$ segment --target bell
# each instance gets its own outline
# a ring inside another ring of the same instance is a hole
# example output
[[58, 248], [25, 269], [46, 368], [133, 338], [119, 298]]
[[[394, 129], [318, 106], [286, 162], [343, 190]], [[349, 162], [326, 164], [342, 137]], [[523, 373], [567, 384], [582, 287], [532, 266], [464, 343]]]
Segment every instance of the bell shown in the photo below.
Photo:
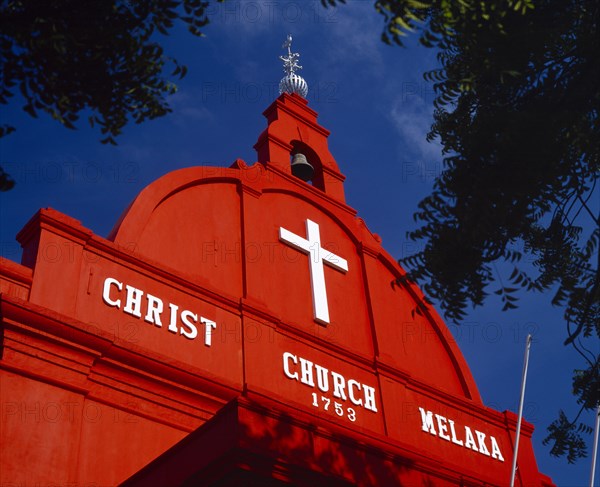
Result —
[[293, 157], [291, 165], [292, 174], [306, 182], [311, 180], [314, 174], [314, 169], [312, 165], [308, 162], [306, 156], [300, 153], [296, 153]]

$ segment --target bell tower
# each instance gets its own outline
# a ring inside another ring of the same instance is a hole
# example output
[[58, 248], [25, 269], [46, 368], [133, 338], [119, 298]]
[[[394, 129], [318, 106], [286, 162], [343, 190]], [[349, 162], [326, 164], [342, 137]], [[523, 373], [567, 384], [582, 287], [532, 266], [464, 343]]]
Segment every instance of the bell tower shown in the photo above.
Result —
[[295, 72], [303, 67], [298, 64], [299, 54], [291, 52], [292, 37], [289, 35], [283, 47], [288, 49], [287, 56], [279, 56], [284, 64], [285, 75], [279, 83], [280, 95], [263, 113], [268, 122], [268, 127], [263, 131], [254, 147], [258, 154], [258, 161], [269, 169], [284, 175], [290, 175], [312, 185], [335, 199], [345, 203], [343, 184], [345, 178], [341, 173], [335, 160], [328, 148], [327, 139], [330, 132], [317, 123], [317, 112], [308, 107], [307, 97], [308, 87], [306, 81]]

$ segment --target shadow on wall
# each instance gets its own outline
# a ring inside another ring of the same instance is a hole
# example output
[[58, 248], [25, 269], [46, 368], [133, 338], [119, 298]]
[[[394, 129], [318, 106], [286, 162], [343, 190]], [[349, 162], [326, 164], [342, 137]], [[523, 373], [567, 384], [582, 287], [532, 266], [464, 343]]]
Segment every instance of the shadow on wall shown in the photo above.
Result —
[[376, 447], [316, 425], [310, 416], [300, 412], [297, 416], [239, 397], [226, 405], [215, 417], [148, 465], [124, 483], [122, 487], [161, 486], [280, 486], [286, 485], [347, 487], [356, 485], [369, 486], [430, 486], [457, 485], [429, 475], [414, 468], [413, 462]]

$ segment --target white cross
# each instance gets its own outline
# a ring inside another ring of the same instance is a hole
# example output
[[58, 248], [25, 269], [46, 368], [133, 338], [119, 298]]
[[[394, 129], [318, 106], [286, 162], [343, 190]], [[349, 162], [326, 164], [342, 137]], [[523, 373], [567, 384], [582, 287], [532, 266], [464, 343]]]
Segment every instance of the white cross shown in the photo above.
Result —
[[344, 273], [348, 271], [348, 264], [346, 260], [326, 250], [321, 248], [319, 225], [308, 219], [306, 221], [306, 228], [307, 240], [281, 227], [279, 230], [279, 239], [300, 251], [309, 255], [309, 264], [313, 302], [314, 316], [315, 321], [321, 324], [325, 324], [329, 323], [329, 315], [327, 297], [324, 274], [324, 263]]

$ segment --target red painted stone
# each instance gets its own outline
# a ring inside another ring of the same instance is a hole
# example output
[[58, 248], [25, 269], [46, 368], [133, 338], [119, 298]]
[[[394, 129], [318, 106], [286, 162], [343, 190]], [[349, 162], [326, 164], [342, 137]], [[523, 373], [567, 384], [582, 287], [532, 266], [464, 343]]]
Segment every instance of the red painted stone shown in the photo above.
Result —
[[[269, 124], [257, 141], [258, 162], [250, 166], [238, 159], [230, 168], [195, 167], [171, 172], [144, 189], [119, 220], [107, 240], [96, 235], [71, 218], [51, 209], [40, 210], [17, 236], [23, 248], [22, 264], [0, 260], [2, 339], [0, 369], [2, 416], [0, 485], [115, 485], [131, 477], [126, 485], [433, 485], [507, 485], [517, 418], [510, 412], [499, 413], [483, 405], [471, 374], [446, 325], [413, 284], [396, 284], [405, 273], [344, 200], [343, 177], [327, 146], [328, 132], [317, 124], [317, 115], [299, 96], [283, 94], [264, 112]], [[517, 486], [551, 486], [551, 479], [539, 473], [531, 445], [532, 425], [523, 423]], [[326, 259], [323, 268], [330, 323], [316, 321], [309, 259]], [[280, 228], [307, 239], [307, 219], [318, 225], [321, 244], [310, 256], [280, 239]], [[312, 185], [291, 175], [290, 156], [299, 150], [316, 169]], [[347, 262], [347, 271], [332, 267], [328, 251]]]

